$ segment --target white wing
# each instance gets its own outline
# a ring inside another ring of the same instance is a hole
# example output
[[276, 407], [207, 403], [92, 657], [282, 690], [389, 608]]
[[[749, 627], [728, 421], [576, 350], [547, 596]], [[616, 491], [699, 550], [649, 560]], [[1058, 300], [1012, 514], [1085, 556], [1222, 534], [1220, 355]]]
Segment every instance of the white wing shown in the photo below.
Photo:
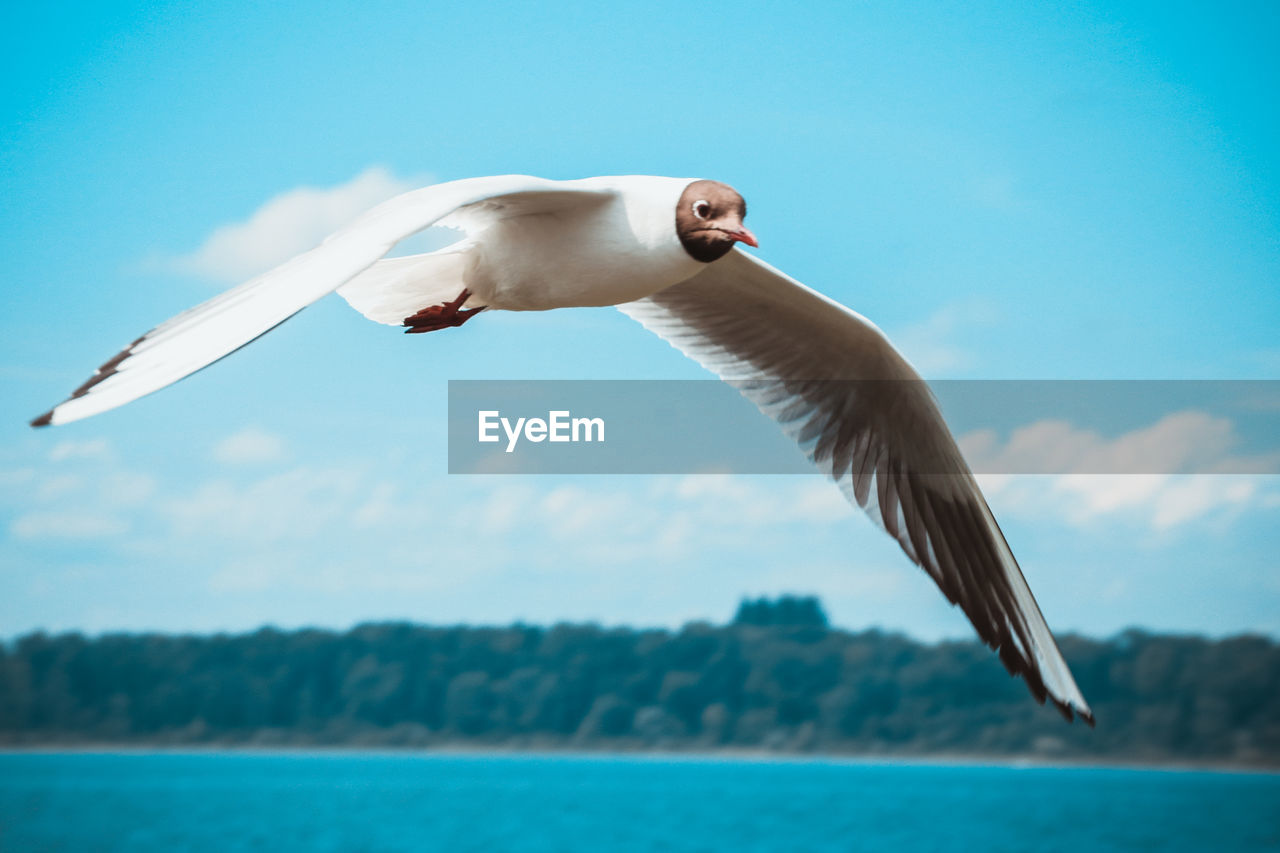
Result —
[[464, 208], [473, 217], [498, 217], [560, 208], [577, 200], [599, 199], [605, 191], [579, 182], [559, 182], [519, 175], [467, 179], [410, 191], [379, 205], [327, 239], [324, 243], [268, 272], [176, 316], [138, 338], [105, 363], [65, 401], [32, 422], [33, 426], [67, 423], [115, 408], [173, 383], [209, 365], [250, 342], [360, 273], [388, 252], [398, 241]]
[[1069, 721], [1075, 712], [1091, 725], [1094, 719], [1062, 656], [1013, 555], [924, 382], [873, 323], [753, 257], [735, 250], [691, 279], [620, 309], [738, 388], [800, 443], [814, 463], [896, 540], [911, 559], [926, 570], [953, 604], [959, 604], [979, 633], [1012, 673], [1023, 677], [1039, 703], [1049, 697]]

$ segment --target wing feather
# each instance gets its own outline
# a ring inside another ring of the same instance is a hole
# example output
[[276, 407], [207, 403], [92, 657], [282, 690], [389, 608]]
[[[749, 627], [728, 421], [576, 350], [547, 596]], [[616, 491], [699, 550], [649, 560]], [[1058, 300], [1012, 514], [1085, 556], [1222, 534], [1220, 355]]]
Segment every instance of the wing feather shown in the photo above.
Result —
[[620, 309], [732, 384], [778, 422], [822, 471], [833, 478], [849, 498], [896, 540], [910, 559], [924, 569], [951, 603], [960, 606], [984, 642], [994, 649], [1010, 673], [1021, 676], [1039, 703], [1050, 699], [1068, 720], [1078, 715], [1092, 726], [1093, 716], [1066, 664], [1013, 555], [926, 384], [871, 322], [753, 257], [735, 250], [691, 279]]
[[130, 343], [105, 363], [65, 401], [31, 422], [33, 426], [67, 423], [112, 409], [181, 380], [253, 341], [372, 265], [400, 240], [454, 214], [473, 222], [560, 208], [577, 201], [600, 199], [610, 192], [584, 182], [560, 182], [519, 175], [467, 179], [410, 191], [379, 205], [325, 240], [320, 246], [290, 260], [272, 270], [173, 317]]

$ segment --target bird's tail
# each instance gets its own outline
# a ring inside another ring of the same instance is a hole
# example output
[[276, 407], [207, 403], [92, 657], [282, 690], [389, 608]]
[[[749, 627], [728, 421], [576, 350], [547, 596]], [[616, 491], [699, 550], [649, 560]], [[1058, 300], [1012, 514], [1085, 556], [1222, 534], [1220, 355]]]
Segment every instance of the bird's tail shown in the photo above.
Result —
[[[368, 318], [380, 323], [399, 326], [404, 320], [425, 308], [455, 299], [466, 287], [465, 276], [468, 260], [467, 247], [457, 244], [436, 252], [380, 260], [336, 290], [351, 306]], [[485, 303], [473, 297], [465, 303], [468, 308], [482, 307]]]

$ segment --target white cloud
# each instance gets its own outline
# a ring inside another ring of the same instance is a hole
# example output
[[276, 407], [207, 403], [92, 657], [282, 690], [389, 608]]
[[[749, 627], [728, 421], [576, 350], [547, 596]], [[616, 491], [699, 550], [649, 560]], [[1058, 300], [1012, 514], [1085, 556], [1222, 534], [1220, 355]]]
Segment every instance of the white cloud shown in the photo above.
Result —
[[120, 466], [114, 447], [104, 439], [61, 441], [48, 451], [44, 465], [0, 473], [0, 494], [8, 502], [17, 497], [16, 513], [7, 522], [8, 532], [14, 539], [80, 541], [119, 537], [131, 531], [138, 510], [147, 506], [158, 485], [153, 477]]
[[373, 206], [422, 183], [398, 178], [382, 167], [374, 165], [345, 183], [330, 188], [300, 187], [283, 192], [266, 202], [243, 221], [220, 226], [192, 253], [158, 259], [161, 268], [224, 282], [238, 282], [265, 271], [298, 254], [314, 247], [327, 236]]
[[1226, 508], [1236, 509], [1246, 507], [1254, 503], [1260, 489], [1256, 478], [1232, 477], [1196, 477], [1176, 478], [1162, 488], [1152, 516], [1152, 525], [1158, 529], [1170, 528], [1206, 515], [1214, 511]]
[[82, 459], [105, 459], [110, 457], [111, 451], [108, 442], [104, 439], [96, 439], [81, 441], [61, 441], [52, 448], [48, 455], [49, 460], [55, 462]]
[[1247, 457], [1231, 453], [1239, 443], [1232, 420], [1191, 410], [1168, 414], [1155, 423], [1109, 439], [1093, 431], [1058, 420], [1041, 421], [1013, 430], [1007, 442], [1001, 443], [993, 431], [985, 430], [964, 435], [959, 442], [975, 471], [1013, 473], [1090, 474], [1254, 473], [1275, 472], [1280, 464], [1280, 455]]
[[224, 464], [238, 465], [261, 464], [276, 461], [284, 457], [285, 449], [283, 440], [278, 436], [255, 427], [247, 427], [217, 442], [213, 451], [214, 459]]
[[1260, 478], [1228, 475], [1068, 475], [1056, 479], [1053, 493], [1064, 498], [1070, 503], [1065, 516], [1074, 523], [1083, 524], [1103, 516], [1125, 513], [1142, 518], [1153, 530], [1165, 530], [1222, 513], [1263, 505], [1259, 499], [1261, 491]]
[[[860, 625], [882, 619], [928, 631], [968, 629], [928, 591], [924, 573], [912, 572], [893, 542], [878, 532], [824, 478], [703, 475], [622, 478], [430, 477], [420, 468], [387, 463], [391, 456], [342, 461], [315, 459], [268, 467], [225, 470], [205, 479], [186, 471], [156, 469], [155, 478], [130, 469], [125, 446], [98, 445], [96, 461], [84, 461], [81, 451], [60, 453], [64, 461], [39, 460], [34, 477], [25, 468], [12, 478], [24, 501], [6, 523], [11, 541], [34, 553], [81, 547], [95, 563], [126, 574], [139, 566], [178, 599], [194, 588], [208, 595], [212, 607], [261, 606], [261, 618], [341, 621], [375, 614], [412, 613], [428, 619], [597, 618], [649, 621], [716, 612], [745, 591], [817, 590]], [[1177, 530], [1194, 519], [1231, 519], [1244, 509], [1277, 505], [1273, 486], [1228, 476], [1188, 478], [1074, 477], [1005, 477], [994, 485], [993, 503], [1000, 518], [1037, 511], [1045, 527], [1087, 524], [1114, 517], [1121, 532]], [[228, 458], [261, 459], [280, 449], [252, 428], [227, 437], [214, 448]], [[111, 625], [134, 624], [139, 617], [125, 608]], [[483, 592], [496, 586], [509, 592], [497, 602]], [[181, 566], [181, 585], [169, 577]]]
[[52, 474], [42, 477], [35, 488], [34, 495], [38, 501], [45, 502], [56, 500], [64, 496], [72, 495], [82, 490], [85, 485], [85, 478], [77, 474]]
[[264, 477], [242, 485], [219, 479], [203, 482], [185, 494], [171, 495], [157, 511], [170, 520], [176, 533], [189, 537], [205, 537], [261, 543], [319, 541], [327, 530], [339, 530], [351, 523], [350, 519], [367, 500], [375, 484], [359, 469], [301, 467]]
[[1042, 421], [1014, 431], [1004, 444], [989, 430], [963, 436], [960, 444], [975, 471], [1004, 472], [978, 475], [984, 490], [1012, 514], [1038, 518], [1056, 517], [1074, 526], [1084, 526], [1108, 517], [1126, 517], [1157, 531], [1169, 530], [1194, 521], [1227, 518], [1248, 508], [1269, 509], [1275, 507], [1275, 477], [1251, 472], [1274, 471], [1278, 460], [1271, 457], [1249, 457], [1232, 454], [1237, 441], [1232, 421], [1194, 410], [1169, 414], [1157, 422], [1110, 439], [1062, 421]]

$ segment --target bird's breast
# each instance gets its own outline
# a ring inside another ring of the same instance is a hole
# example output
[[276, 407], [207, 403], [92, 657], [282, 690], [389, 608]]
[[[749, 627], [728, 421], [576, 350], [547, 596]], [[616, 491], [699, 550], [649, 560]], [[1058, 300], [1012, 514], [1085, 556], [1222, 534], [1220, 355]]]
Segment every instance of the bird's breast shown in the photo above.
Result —
[[614, 305], [643, 298], [696, 274], [702, 265], [687, 255], [675, 234], [673, 207], [665, 223], [657, 211], [637, 210], [620, 197], [604, 204], [558, 212], [515, 217], [494, 223], [476, 240], [475, 259], [468, 277], [468, 287], [491, 307], [509, 310], [548, 310], [552, 308]]

